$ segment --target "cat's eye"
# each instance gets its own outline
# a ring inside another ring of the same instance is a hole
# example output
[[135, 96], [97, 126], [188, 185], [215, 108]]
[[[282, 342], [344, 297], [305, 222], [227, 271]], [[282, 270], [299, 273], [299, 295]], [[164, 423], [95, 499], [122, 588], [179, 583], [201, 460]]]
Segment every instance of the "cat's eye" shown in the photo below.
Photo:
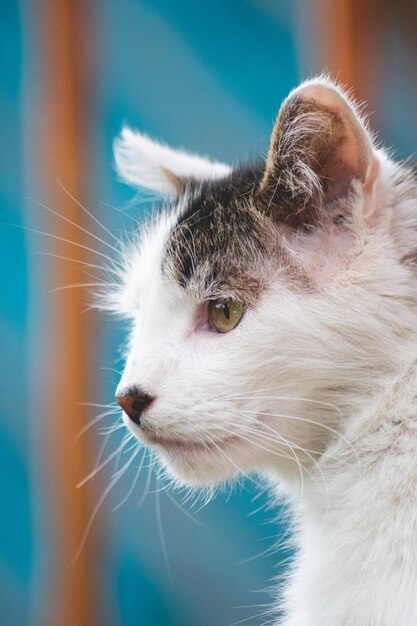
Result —
[[243, 316], [244, 308], [242, 304], [232, 299], [227, 299], [225, 300], [214, 300], [209, 302], [208, 309], [208, 313], [209, 323], [212, 329], [218, 332], [223, 333], [229, 332], [237, 326]]

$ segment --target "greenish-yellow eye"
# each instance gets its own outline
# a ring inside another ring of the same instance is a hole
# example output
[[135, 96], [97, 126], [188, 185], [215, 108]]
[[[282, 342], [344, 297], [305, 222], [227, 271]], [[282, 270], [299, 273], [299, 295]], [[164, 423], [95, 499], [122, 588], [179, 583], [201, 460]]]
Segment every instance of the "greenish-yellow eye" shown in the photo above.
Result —
[[244, 310], [243, 305], [238, 302], [231, 299], [227, 299], [225, 300], [215, 300], [209, 302], [208, 311], [209, 322], [211, 327], [218, 332], [225, 333], [230, 331], [235, 328], [243, 316]]

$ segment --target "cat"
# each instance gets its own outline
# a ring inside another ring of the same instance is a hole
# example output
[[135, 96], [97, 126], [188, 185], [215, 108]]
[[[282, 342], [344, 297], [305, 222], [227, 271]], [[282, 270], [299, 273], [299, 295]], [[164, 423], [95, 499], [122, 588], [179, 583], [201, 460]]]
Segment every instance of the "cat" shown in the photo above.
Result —
[[288, 576], [280, 607], [284, 615], [278, 623], [289, 626], [410, 626], [417, 623], [417, 278], [417, 184], [412, 168], [394, 161], [375, 141], [355, 102], [327, 76], [303, 82], [281, 104], [265, 158], [236, 168], [170, 148], [126, 127], [115, 142], [115, 164], [122, 181], [158, 194], [165, 204], [123, 251], [120, 285], [105, 297], [104, 306], [132, 320], [125, 367], [116, 395], [126, 426], [139, 440], [156, 451], [163, 466], [174, 479], [189, 486], [211, 485], [254, 471], [265, 474], [273, 486], [294, 508], [297, 556]]

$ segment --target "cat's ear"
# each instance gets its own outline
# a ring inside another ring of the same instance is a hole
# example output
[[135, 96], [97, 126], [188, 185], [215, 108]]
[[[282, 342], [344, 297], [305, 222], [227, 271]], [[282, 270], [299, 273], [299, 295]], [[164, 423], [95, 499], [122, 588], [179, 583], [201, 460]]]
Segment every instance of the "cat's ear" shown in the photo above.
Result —
[[163, 196], [174, 197], [181, 195], [185, 184], [206, 179], [212, 179], [222, 177], [228, 174], [230, 170], [229, 166], [221, 163], [210, 161], [202, 157], [168, 147], [149, 138], [145, 135], [125, 127], [118, 138], [114, 142], [114, 155], [116, 169], [121, 179], [134, 187], [148, 189]]
[[356, 108], [340, 88], [327, 79], [316, 79], [304, 83], [292, 92], [281, 106], [272, 134], [263, 177], [260, 187], [260, 195], [276, 219], [295, 226], [322, 222], [326, 210], [343, 200], [345, 205], [351, 189], [369, 190], [374, 183], [378, 170], [378, 163], [369, 133]]

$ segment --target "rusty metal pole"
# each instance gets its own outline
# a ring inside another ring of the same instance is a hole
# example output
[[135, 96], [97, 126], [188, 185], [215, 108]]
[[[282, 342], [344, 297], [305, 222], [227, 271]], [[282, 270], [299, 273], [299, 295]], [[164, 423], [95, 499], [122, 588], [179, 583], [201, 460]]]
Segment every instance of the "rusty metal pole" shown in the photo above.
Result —
[[[94, 322], [91, 314], [82, 314], [86, 301], [82, 290], [74, 288], [48, 295], [48, 287], [63, 286], [86, 282], [86, 275], [78, 264], [54, 258], [46, 268], [48, 275], [43, 285], [47, 302], [45, 307], [46, 343], [38, 364], [44, 371], [40, 379], [43, 386], [41, 396], [43, 433], [40, 441], [43, 469], [43, 487], [47, 493], [45, 500], [49, 508], [46, 517], [50, 541], [48, 547], [47, 597], [41, 599], [39, 622], [53, 626], [94, 626], [97, 622], [98, 595], [95, 588], [93, 570], [97, 562], [96, 537], [98, 530], [96, 526], [76, 561], [72, 563], [98, 496], [89, 488], [77, 489], [76, 484], [91, 470], [94, 460], [87, 437], [73, 443], [86, 421], [85, 411], [79, 402], [92, 397], [94, 378]], [[37, 176], [40, 201], [84, 228], [90, 229], [85, 212], [59, 187], [59, 179], [80, 203], [86, 203], [88, 172], [88, 148], [86, 134], [88, 123], [88, 73], [91, 60], [88, 46], [91, 42], [87, 9], [94, 7], [80, 0], [36, 0], [37, 46], [40, 50], [38, 102], [31, 153], [37, 161], [31, 165]], [[42, 222], [53, 236], [87, 245], [93, 245], [78, 228], [45, 212]], [[62, 256], [86, 260], [85, 251], [56, 239], [51, 243], [42, 242], [43, 248]]]
[[314, 25], [318, 63], [319, 67], [327, 70], [343, 84], [349, 88], [353, 88], [354, 94], [359, 100], [369, 101], [373, 109], [376, 87], [376, 74], [377, 54], [381, 29], [381, 5], [375, 0], [364, 2], [360, 0], [320, 0], [316, 3], [311, 3], [312, 19]]

